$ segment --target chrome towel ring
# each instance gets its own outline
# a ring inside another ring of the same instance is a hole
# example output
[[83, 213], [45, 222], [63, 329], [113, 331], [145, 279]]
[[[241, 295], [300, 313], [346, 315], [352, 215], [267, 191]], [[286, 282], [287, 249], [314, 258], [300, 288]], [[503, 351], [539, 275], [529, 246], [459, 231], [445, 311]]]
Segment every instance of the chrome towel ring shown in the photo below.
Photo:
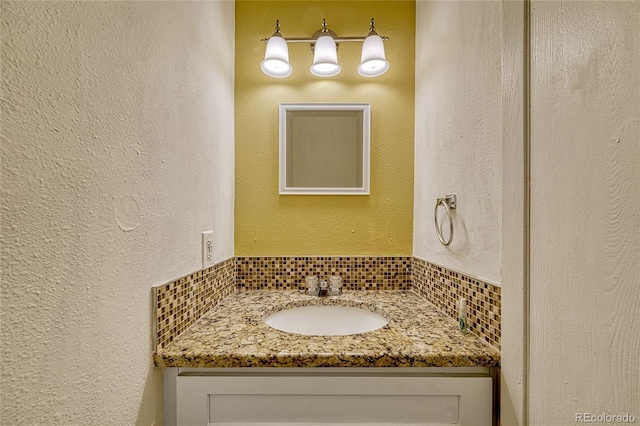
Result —
[[[456, 208], [456, 195], [453, 194], [445, 196], [444, 198], [439, 198], [437, 199], [434, 211], [434, 221], [437, 235], [439, 240], [444, 246], [448, 246], [452, 241], [454, 232], [452, 215], [450, 210]], [[438, 225], [438, 206], [443, 205], [446, 211], [449, 221], [449, 237], [447, 241], [443, 238], [442, 231], [442, 227]]]

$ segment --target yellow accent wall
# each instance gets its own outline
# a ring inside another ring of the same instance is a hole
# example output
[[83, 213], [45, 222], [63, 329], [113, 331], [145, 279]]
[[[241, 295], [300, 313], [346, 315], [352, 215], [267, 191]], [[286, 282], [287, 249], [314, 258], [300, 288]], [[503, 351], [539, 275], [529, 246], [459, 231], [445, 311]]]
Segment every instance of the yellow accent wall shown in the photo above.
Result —
[[[237, 256], [322, 255], [412, 255], [414, 140], [414, 111], [415, 1], [236, 1], [235, 114], [235, 250]], [[357, 195], [326, 196], [318, 195], [279, 195], [278, 105], [282, 102], [369, 102], [371, 106], [371, 192], [369, 196]], [[321, 27], [322, 18], [326, 18], [329, 28], [341, 36], [366, 36], [371, 17], [376, 19], [377, 33], [391, 37], [385, 44], [386, 56], [391, 65], [387, 73], [375, 79], [358, 76], [356, 69], [360, 61], [361, 43], [341, 43], [338, 50], [338, 59], [343, 71], [337, 76], [329, 78], [315, 77], [308, 71], [313, 59], [308, 43], [289, 43], [289, 54], [294, 73], [287, 79], [272, 79], [261, 72], [259, 63], [264, 59], [265, 45], [259, 40], [272, 34], [276, 19], [280, 20], [283, 37], [309, 37]]]

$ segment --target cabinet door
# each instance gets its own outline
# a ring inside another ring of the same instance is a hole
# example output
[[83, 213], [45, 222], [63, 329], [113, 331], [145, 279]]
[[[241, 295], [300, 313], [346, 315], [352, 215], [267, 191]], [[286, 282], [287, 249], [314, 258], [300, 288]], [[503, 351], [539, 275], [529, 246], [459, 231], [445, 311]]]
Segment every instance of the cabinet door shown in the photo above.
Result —
[[181, 426], [236, 424], [250, 425], [299, 424], [400, 424], [432, 425], [437, 424], [492, 425], [492, 381], [490, 377], [317, 377], [310, 376], [268, 377], [254, 377], [178, 376], [176, 389], [177, 409], [177, 424]]

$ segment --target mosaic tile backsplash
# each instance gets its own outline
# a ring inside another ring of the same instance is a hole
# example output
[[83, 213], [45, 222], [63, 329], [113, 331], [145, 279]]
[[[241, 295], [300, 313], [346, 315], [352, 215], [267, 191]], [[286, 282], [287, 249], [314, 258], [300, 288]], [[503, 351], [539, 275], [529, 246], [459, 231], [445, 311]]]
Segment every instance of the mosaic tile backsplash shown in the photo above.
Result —
[[454, 319], [458, 319], [458, 302], [460, 298], [467, 298], [467, 319], [469, 330], [500, 350], [501, 338], [501, 288], [497, 286], [474, 277], [433, 264], [417, 258], [413, 258], [413, 267], [412, 286], [414, 290]]
[[164, 347], [195, 322], [205, 313], [235, 291], [236, 272], [235, 259], [231, 258], [206, 269], [201, 270], [158, 287], [154, 287], [154, 306], [156, 310], [156, 351]]
[[413, 257], [333, 256], [302, 257], [236, 257], [154, 288], [154, 307], [157, 313], [156, 330], [156, 350], [162, 349], [219, 302], [237, 290], [293, 290], [305, 288], [305, 277], [313, 274], [324, 280], [331, 275], [342, 275], [344, 290], [413, 290], [451, 317], [457, 319], [458, 300], [462, 297], [467, 299], [469, 330], [500, 350], [501, 325], [501, 304], [500, 287], [465, 274], [455, 271]]
[[343, 277], [343, 290], [407, 290], [411, 288], [411, 257], [326, 256], [328, 257], [236, 257], [237, 273], [237, 286], [239, 290], [293, 290], [305, 288], [305, 276], [317, 275], [321, 281], [331, 275], [339, 275]]

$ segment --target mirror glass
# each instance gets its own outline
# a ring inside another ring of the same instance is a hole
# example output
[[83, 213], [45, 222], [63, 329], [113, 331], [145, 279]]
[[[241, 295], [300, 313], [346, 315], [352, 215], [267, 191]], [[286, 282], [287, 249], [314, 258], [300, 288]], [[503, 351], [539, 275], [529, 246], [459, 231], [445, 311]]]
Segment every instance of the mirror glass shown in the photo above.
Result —
[[280, 161], [280, 194], [288, 194], [365, 195], [369, 194], [370, 126], [370, 103], [341, 103], [337, 104], [319, 103], [281, 103], [279, 115]]

